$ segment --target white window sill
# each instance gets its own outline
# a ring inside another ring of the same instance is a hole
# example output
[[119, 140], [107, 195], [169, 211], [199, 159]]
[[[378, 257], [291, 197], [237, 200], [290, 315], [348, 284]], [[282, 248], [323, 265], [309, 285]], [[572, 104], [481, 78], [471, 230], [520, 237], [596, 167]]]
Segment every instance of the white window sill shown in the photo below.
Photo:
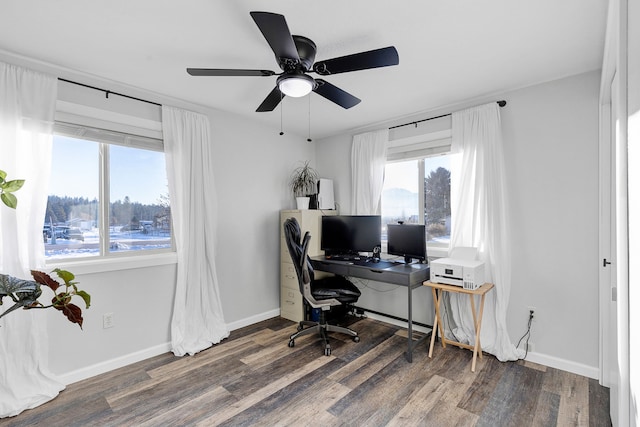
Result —
[[101, 258], [93, 260], [84, 259], [83, 261], [69, 260], [55, 261], [47, 262], [46, 267], [49, 270], [58, 268], [70, 271], [75, 275], [80, 274], [89, 274], [113, 271], [142, 268], [173, 264], [177, 263], [177, 252], [167, 252], [167, 253], [144, 255], [139, 255], [124, 257]]

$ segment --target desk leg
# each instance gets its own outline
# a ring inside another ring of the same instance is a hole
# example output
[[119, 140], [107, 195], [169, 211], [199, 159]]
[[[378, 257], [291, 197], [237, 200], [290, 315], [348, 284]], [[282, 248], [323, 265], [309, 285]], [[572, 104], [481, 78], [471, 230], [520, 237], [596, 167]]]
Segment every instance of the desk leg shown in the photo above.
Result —
[[412, 346], [413, 342], [412, 308], [412, 296], [413, 290], [411, 286], [407, 286], [408, 296], [408, 344], [406, 357], [408, 362], [412, 364]]

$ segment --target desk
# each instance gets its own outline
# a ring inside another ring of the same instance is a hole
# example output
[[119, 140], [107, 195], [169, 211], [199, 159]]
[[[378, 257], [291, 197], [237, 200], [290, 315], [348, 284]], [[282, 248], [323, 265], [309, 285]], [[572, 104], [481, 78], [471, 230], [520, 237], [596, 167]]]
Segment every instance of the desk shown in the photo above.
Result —
[[407, 287], [408, 301], [407, 299], [408, 309], [408, 343], [407, 352], [405, 355], [408, 361], [412, 363], [412, 351], [424, 340], [429, 336], [427, 335], [414, 342], [413, 337], [412, 304], [412, 293], [414, 289], [421, 287], [423, 282], [428, 279], [430, 270], [428, 265], [424, 264], [392, 264], [381, 261], [380, 264], [372, 263], [367, 263], [364, 265], [359, 265], [352, 262], [328, 259], [323, 256], [317, 256], [311, 258], [312, 265], [315, 270], [322, 271], [344, 276], [348, 276], [378, 281]]
[[[491, 283], [486, 283], [474, 290], [468, 290], [458, 286], [430, 282], [427, 281], [423, 284], [432, 288], [435, 311], [435, 315], [428, 356], [432, 358], [433, 349], [436, 335], [433, 331], [437, 328], [440, 335], [443, 349], [447, 343], [472, 350], [473, 352], [471, 372], [475, 372], [476, 361], [478, 356], [482, 359], [482, 351], [480, 341], [480, 335], [483, 310], [486, 293], [495, 286]], [[455, 341], [446, 339], [444, 334], [443, 325], [440, 313], [440, 305], [443, 292], [449, 292], [469, 295], [473, 319], [474, 319], [475, 338], [475, 342], [473, 346]], [[479, 310], [476, 314], [475, 296], [480, 296], [480, 301]]]

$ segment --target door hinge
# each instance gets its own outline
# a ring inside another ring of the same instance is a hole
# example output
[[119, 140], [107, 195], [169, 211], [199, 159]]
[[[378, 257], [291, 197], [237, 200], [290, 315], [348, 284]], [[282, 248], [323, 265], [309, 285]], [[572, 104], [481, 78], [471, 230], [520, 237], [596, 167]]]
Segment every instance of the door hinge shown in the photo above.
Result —
[[612, 293], [612, 302], [616, 302], [617, 300], [617, 287], [614, 287], [611, 289]]

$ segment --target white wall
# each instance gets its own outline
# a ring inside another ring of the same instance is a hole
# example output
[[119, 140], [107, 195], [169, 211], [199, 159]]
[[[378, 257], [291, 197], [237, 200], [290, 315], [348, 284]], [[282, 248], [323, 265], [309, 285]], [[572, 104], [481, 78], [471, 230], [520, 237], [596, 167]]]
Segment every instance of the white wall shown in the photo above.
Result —
[[[286, 134], [280, 137], [278, 130], [255, 124], [248, 118], [187, 103], [84, 75], [52, 65], [0, 52], [0, 60], [135, 97], [188, 109], [208, 115], [212, 124], [212, 143], [215, 148], [216, 182], [210, 191], [218, 196], [218, 239], [216, 263], [225, 321], [232, 329], [279, 314], [279, 210], [293, 207], [294, 201], [287, 186], [289, 174], [301, 159], [314, 161], [314, 145], [306, 142], [304, 137]], [[160, 261], [147, 260], [141, 263], [117, 263], [97, 264], [63, 263], [59, 266], [75, 273], [80, 287], [92, 295], [92, 305], [84, 314], [84, 331], [70, 324], [58, 313], [50, 312], [42, 313], [48, 324], [49, 361], [51, 371], [62, 376], [63, 380], [70, 382], [169, 350], [170, 327], [176, 272], [175, 257], [161, 257]], [[60, 82], [59, 98], [135, 115], [150, 120], [159, 119], [159, 115], [149, 114], [138, 102], [111, 95], [107, 101], [103, 93]], [[115, 327], [102, 329], [102, 315], [113, 312]]]
[[509, 103], [502, 113], [506, 163], [510, 196], [509, 205], [513, 223], [513, 267], [512, 288], [507, 320], [511, 338], [515, 341], [525, 330], [529, 307], [535, 307], [536, 314], [530, 341], [541, 362], [555, 364], [545, 356], [592, 368], [592, 376], [597, 377], [598, 357], [598, 113], [599, 72], [592, 72], [504, 94]]
[[279, 311], [280, 249], [279, 210], [295, 208], [295, 201], [288, 187], [288, 177], [300, 160], [314, 160], [313, 145], [306, 142], [305, 138], [285, 135], [279, 137], [277, 129], [269, 129], [254, 125], [246, 119], [229, 115], [223, 117], [219, 114], [212, 118], [218, 154], [215, 159], [219, 212], [218, 229], [219, 239], [217, 265], [226, 322], [235, 322], [272, 310]]
[[[598, 194], [598, 102], [599, 72], [592, 72], [518, 90], [493, 95], [487, 99], [469, 101], [457, 108], [450, 108], [448, 112], [476, 104], [503, 99], [508, 101], [506, 108], [501, 109], [506, 156], [510, 211], [512, 215], [513, 281], [507, 320], [510, 337], [515, 344], [525, 331], [529, 306], [536, 307], [536, 314], [531, 341], [536, 347], [528, 359], [595, 377], [598, 373], [598, 284], [597, 280]], [[318, 143], [316, 154], [318, 167], [322, 175], [335, 180], [337, 199], [345, 214], [350, 212], [350, 156], [352, 133], [324, 139]], [[364, 289], [361, 301], [378, 308], [389, 307], [392, 314], [405, 308], [395, 299], [389, 305], [388, 294]], [[428, 296], [426, 302], [416, 301], [416, 318], [431, 319], [431, 302]], [[444, 110], [423, 115], [417, 119], [435, 116], [448, 111]], [[397, 123], [383, 123], [381, 127], [415, 120], [411, 118]], [[420, 304], [424, 304], [425, 313], [418, 313]]]

